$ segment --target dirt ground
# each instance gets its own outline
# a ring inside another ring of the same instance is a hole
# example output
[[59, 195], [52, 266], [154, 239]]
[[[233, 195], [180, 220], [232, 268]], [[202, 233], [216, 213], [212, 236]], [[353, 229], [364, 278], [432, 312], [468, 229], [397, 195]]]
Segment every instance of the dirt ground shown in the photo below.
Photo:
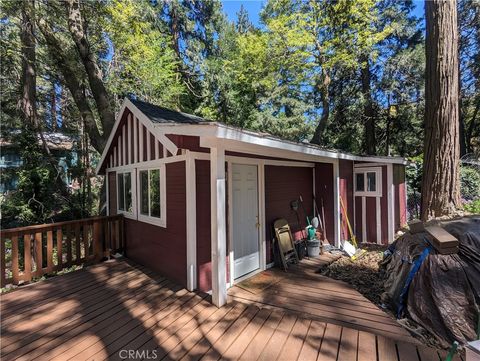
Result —
[[348, 256], [343, 256], [331, 264], [320, 269], [319, 273], [334, 279], [345, 281], [350, 284], [358, 291], [371, 301], [380, 306], [382, 302], [380, 297], [384, 290], [383, 285], [384, 272], [379, 269], [379, 263], [383, 257], [383, 253], [387, 247], [374, 244], [360, 244], [360, 248], [368, 251], [360, 258], [353, 261]]

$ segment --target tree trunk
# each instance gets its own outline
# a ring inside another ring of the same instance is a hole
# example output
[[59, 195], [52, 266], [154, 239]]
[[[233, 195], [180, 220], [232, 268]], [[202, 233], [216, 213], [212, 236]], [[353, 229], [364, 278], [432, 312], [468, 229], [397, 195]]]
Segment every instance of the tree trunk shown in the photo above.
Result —
[[371, 91], [371, 73], [369, 65], [369, 61], [367, 57], [361, 69], [361, 73], [362, 91], [364, 99], [364, 121], [365, 125], [364, 132], [364, 150], [367, 154], [372, 155], [376, 155], [376, 147], [375, 124], [375, 117], [372, 98]]
[[[51, 57], [56, 66], [64, 78], [65, 84], [69, 90], [76, 105], [85, 124], [86, 130], [90, 138], [91, 144], [99, 153], [102, 153], [109, 135], [109, 133], [100, 134], [94, 116], [87, 99], [84, 88], [79, 80], [75, 75], [75, 70], [65, 57], [65, 53], [62, 49], [61, 45], [56, 38], [53, 32], [48, 26], [45, 21], [41, 20], [38, 23], [40, 31], [45, 39]], [[66, 125], [65, 118], [63, 118], [64, 125]]]
[[21, 91], [21, 98], [19, 102], [19, 107], [25, 121], [35, 128], [38, 128], [38, 122], [36, 106], [36, 56], [33, 18], [34, 14], [34, 1], [28, 0], [24, 0], [21, 12], [21, 25], [20, 36], [22, 47], [22, 56]]
[[329, 117], [330, 111], [329, 87], [331, 79], [328, 73], [322, 69], [322, 79], [320, 87], [318, 87], [321, 95], [322, 107], [322, 111], [321, 118], [316, 128], [313, 136], [310, 143], [317, 144], [322, 144], [322, 139], [326, 128], [328, 124]]
[[55, 83], [56, 82], [52, 81], [52, 87], [50, 95], [50, 106], [51, 110], [50, 114], [51, 118], [51, 128], [53, 132], [57, 132], [57, 111], [56, 106], [57, 108], [56, 95]]
[[479, 112], [480, 106], [480, 97], [479, 99], [476, 103], [475, 109], [472, 115], [472, 117], [470, 121], [469, 126], [467, 129], [466, 136], [466, 142], [467, 152], [469, 153], [473, 152], [473, 148], [472, 139], [474, 135], [474, 131], [476, 123], [477, 116]]
[[50, 151], [43, 135], [37, 114], [36, 100], [36, 41], [34, 32], [35, 12], [35, 0], [24, 0], [22, 3], [21, 13], [20, 34], [22, 58], [22, 63], [21, 78], [20, 82], [21, 86], [21, 97], [19, 101], [18, 106], [25, 124], [35, 130], [41, 141], [43, 149], [47, 155], [50, 155]]
[[425, 2], [426, 18], [426, 46], [425, 125], [424, 157], [422, 187], [422, 199], [421, 216], [424, 221], [434, 217], [452, 214], [460, 204], [459, 183], [459, 155], [460, 151], [459, 138], [458, 55], [457, 4], [456, 0], [449, 1], [436, 0]]
[[87, 38], [84, 28], [80, 8], [80, 4], [79, 0], [69, 0], [65, 2], [67, 11], [69, 31], [75, 44], [86, 71], [89, 83], [97, 108], [99, 114], [102, 121], [103, 134], [109, 135], [113, 127], [115, 116], [111, 106], [109, 96], [102, 79], [102, 74], [100, 69], [95, 61], [90, 44]]

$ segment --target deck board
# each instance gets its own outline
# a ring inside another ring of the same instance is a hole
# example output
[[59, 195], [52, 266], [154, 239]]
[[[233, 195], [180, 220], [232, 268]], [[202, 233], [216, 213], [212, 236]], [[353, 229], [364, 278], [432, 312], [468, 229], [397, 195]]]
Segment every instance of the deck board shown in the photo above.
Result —
[[308, 315], [321, 321], [336, 324], [343, 327], [351, 328], [380, 335], [400, 341], [412, 343], [417, 342], [394, 318], [382, 310], [345, 282], [334, 280], [316, 273], [322, 263], [335, 258], [326, 254], [314, 259], [302, 260], [299, 265], [291, 266], [287, 272], [277, 269], [270, 269], [263, 272], [282, 279], [261, 291], [253, 290], [249, 292], [248, 288], [235, 286], [229, 290], [229, 296], [233, 299], [248, 303], [254, 303], [258, 306], [273, 306]]
[[[321, 283], [317, 289], [318, 275], [311, 273], [301, 279], [297, 274], [262, 290], [256, 290], [257, 294], [242, 290], [254, 298], [264, 294], [275, 304], [271, 305], [230, 295], [230, 303], [218, 309], [209, 302], [209, 296], [202, 293], [190, 292], [171, 281], [145, 268], [123, 260], [113, 260], [43, 282], [23, 287], [1, 298], [1, 309], [7, 316], [2, 322], [1, 360], [120, 360], [126, 357], [120, 350], [135, 350], [149, 352], [150, 359], [162, 360], [216, 360], [220, 359], [265, 360], [375, 360], [378, 352], [378, 361], [417, 359], [421, 361], [439, 360], [437, 351], [412, 343], [354, 327], [346, 327], [353, 322], [337, 322], [346, 315], [362, 319], [358, 312], [349, 308], [362, 307], [370, 319], [380, 321], [381, 311], [344, 283], [320, 277]], [[331, 323], [314, 314], [319, 310], [330, 313]], [[282, 304], [276, 301], [284, 300], [284, 293], [290, 293], [289, 303]], [[338, 302], [339, 306], [334, 311], [329, 302]], [[314, 260], [309, 259], [309, 268], [315, 268]], [[294, 304], [302, 306], [302, 313], [295, 309]], [[156, 357], [151, 358], [153, 350]]]

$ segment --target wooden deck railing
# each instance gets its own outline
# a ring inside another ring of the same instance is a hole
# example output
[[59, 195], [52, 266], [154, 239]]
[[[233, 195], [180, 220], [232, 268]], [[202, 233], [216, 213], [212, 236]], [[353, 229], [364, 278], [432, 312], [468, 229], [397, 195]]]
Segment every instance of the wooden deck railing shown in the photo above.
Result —
[[78, 220], [8, 229], [0, 231], [0, 282], [2, 287], [8, 284], [17, 284], [21, 281], [26, 282], [49, 273], [61, 270], [70, 266], [97, 262], [111, 253], [124, 251], [124, 223], [123, 216], [117, 214], [116, 216], [96, 217]]

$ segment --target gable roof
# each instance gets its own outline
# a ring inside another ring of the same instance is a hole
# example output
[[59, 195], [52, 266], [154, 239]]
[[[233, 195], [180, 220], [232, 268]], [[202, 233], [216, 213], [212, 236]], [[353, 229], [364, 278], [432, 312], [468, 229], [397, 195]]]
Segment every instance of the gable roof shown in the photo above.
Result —
[[131, 98], [125, 98], [124, 102], [108, 140], [104, 151], [97, 167], [97, 175], [103, 167], [104, 162], [123, 114], [127, 108], [149, 129], [151, 133], [155, 135], [172, 154], [177, 154], [178, 147], [165, 135], [170, 134], [201, 136], [209, 138], [216, 138], [234, 141], [255, 146], [265, 146], [271, 148], [290, 151], [308, 156], [350, 160], [357, 161], [404, 164], [408, 164], [407, 160], [401, 157], [357, 155], [328, 148], [306, 142], [296, 142], [283, 139], [267, 133], [262, 133], [235, 127], [222, 123], [207, 120], [197, 116], [172, 110]]
[[154, 123], [163, 123], [167, 124], [171, 123], [192, 124], [199, 124], [207, 121], [202, 118], [197, 116], [169, 109], [134, 99], [129, 99], [132, 103]]

